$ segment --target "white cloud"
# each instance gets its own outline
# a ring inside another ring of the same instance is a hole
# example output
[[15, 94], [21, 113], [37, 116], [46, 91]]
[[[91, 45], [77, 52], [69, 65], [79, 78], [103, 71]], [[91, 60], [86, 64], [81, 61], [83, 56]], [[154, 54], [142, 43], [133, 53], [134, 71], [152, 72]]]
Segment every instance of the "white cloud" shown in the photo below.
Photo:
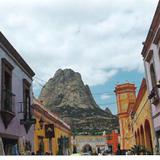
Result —
[[100, 100], [108, 100], [110, 97], [110, 95], [104, 94], [102, 94], [100, 98], [102, 99]]
[[90, 85], [95, 85], [104, 84], [107, 80], [116, 75], [119, 70], [125, 70], [130, 71], [132, 70], [143, 71], [143, 65], [140, 53], [142, 48], [142, 42], [145, 38], [155, 10], [158, 0], [155, 1], [151, 0], [111, 0], [86, 0], [85, 2], [80, 0], [47, 0], [43, 1], [39, 0], [29, 0], [25, 1], [19, 0], [5, 0], [0, 2], [0, 22], [1, 30], [13, 45], [22, 55], [34, 70], [36, 72], [37, 76], [45, 80], [49, 79], [55, 72], [58, 68], [71, 68], [81, 73], [84, 81]]

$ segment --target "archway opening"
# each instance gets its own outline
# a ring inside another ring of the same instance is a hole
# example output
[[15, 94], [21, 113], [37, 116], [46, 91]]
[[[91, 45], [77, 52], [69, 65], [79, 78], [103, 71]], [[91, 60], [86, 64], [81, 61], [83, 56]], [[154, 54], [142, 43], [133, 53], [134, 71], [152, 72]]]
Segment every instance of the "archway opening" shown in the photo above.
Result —
[[143, 146], [145, 146], [144, 131], [143, 126], [141, 124], [140, 131], [140, 136], [141, 134], [140, 139], [141, 143], [139, 143]]
[[135, 138], [136, 146], [138, 144], [137, 139], [137, 133], [135, 131]]
[[140, 133], [138, 128], [137, 135], [137, 144], [140, 145]]
[[150, 124], [148, 120], [146, 120], [145, 123], [145, 133], [146, 137], [145, 135], [146, 141], [146, 148], [153, 153], [153, 146], [152, 142], [151, 129]]
[[83, 148], [82, 152], [85, 153], [89, 152], [92, 153], [92, 147], [88, 144], [86, 144]]

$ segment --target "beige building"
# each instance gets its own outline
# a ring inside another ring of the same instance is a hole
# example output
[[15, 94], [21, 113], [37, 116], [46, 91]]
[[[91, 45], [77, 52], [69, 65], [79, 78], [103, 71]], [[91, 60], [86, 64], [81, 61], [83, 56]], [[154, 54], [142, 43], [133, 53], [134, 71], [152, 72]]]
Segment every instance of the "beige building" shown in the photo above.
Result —
[[107, 145], [105, 136], [93, 136], [85, 135], [87, 136], [83, 135], [85, 136], [81, 135], [83, 136], [76, 136], [72, 139], [72, 143], [73, 147], [75, 147], [78, 153], [83, 153], [92, 151], [90, 152], [95, 153], [97, 153], [99, 147], [100, 151], [101, 150], [109, 149], [106, 147], [108, 147]]

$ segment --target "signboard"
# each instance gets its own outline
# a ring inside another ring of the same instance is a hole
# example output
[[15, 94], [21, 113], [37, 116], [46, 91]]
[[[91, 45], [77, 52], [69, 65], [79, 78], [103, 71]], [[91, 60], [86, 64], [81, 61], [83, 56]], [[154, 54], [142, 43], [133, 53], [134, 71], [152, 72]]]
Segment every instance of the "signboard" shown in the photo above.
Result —
[[54, 138], [55, 137], [54, 128], [54, 124], [49, 124], [45, 125], [45, 137], [48, 138]]

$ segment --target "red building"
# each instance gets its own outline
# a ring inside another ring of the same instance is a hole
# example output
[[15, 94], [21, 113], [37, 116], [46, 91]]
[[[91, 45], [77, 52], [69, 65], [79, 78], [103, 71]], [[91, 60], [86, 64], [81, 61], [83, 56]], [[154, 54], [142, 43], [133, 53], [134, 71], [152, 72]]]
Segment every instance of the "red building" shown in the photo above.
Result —
[[118, 149], [119, 139], [119, 135], [117, 131], [115, 130], [113, 130], [111, 134], [106, 134], [106, 138], [108, 146], [108, 150], [112, 152], [113, 154], [117, 154], [116, 153]]

